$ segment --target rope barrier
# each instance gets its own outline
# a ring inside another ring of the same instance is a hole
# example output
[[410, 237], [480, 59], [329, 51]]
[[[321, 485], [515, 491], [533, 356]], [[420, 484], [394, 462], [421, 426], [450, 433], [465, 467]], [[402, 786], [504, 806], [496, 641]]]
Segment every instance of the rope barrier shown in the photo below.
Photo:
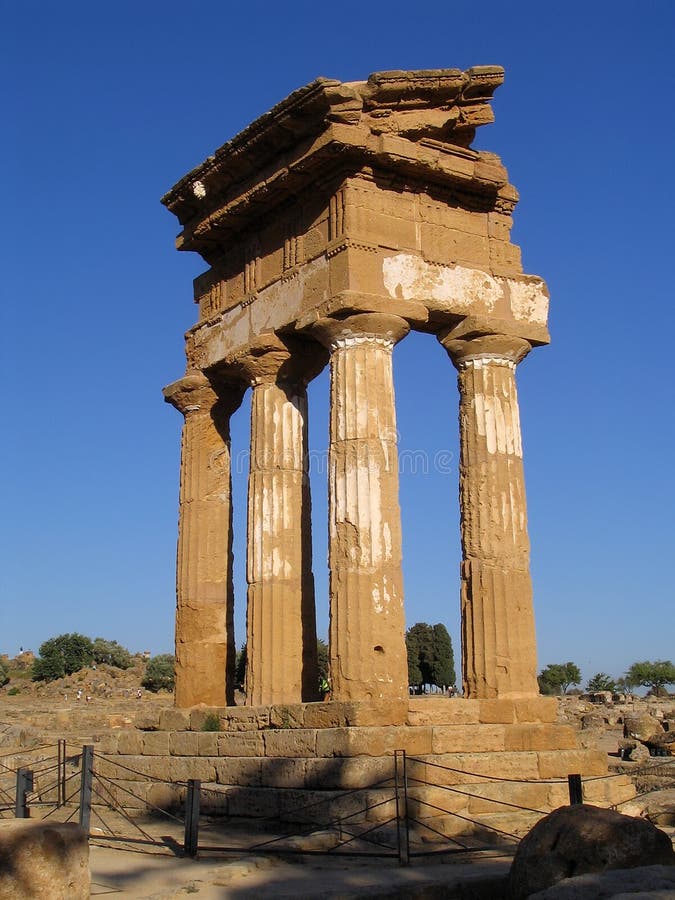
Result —
[[407, 756], [408, 763], [413, 762], [456, 773], [493, 781], [524, 784], [566, 784], [566, 778], [550, 779], [517, 779], [471, 772], [433, 762], [428, 760], [415, 757]]
[[541, 814], [542, 816], [547, 814], [544, 810], [527, 807], [507, 801], [497, 799], [478, 794], [474, 794], [455, 787], [437, 785], [409, 776], [409, 781], [414, 781], [415, 783], [460, 794], [460, 795], [482, 800], [489, 802], [511, 807], [519, 810]]
[[97, 756], [102, 759], [124, 770], [142, 777], [145, 782], [187, 786], [187, 781], [173, 781], [166, 779], [157, 778], [149, 776], [147, 774], [134, 769], [119, 762], [112, 756], [98, 753]]
[[114, 780], [100, 774], [101, 773], [96, 773], [94, 778], [107, 782], [147, 806], [165, 816], [183, 825], [183, 821], [179, 818], [157, 806], [146, 799], [141, 798]]

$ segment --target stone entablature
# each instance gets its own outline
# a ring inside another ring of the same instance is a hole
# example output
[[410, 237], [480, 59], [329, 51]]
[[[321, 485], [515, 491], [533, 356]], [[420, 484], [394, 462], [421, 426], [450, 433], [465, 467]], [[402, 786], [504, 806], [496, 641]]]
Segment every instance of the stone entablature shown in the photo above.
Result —
[[[248, 517], [247, 703], [253, 704], [315, 700], [315, 623], [307, 467], [307, 384], [328, 362], [331, 374], [329, 476], [330, 664], [334, 700], [398, 701], [407, 695], [407, 674], [392, 349], [413, 329], [437, 335], [459, 372], [461, 448], [463, 688], [469, 698], [517, 698], [537, 695], [529, 552], [515, 368], [532, 347], [547, 343], [548, 292], [540, 278], [522, 273], [519, 249], [510, 242], [511, 214], [519, 197], [497, 155], [470, 148], [477, 127], [493, 120], [490, 99], [504, 77], [501, 67], [375, 73], [362, 83], [320, 79], [281, 102], [181, 180], [162, 200], [181, 222], [178, 248], [199, 252], [211, 268], [194, 282], [200, 320], [186, 335], [187, 375], [167, 389], [167, 399], [184, 412], [177, 626], [177, 706], [232, 703], [232, 685], [229, 430], [217, 409], [235, 408], [245, 387], [253, 389]], [[213, 412], [181, 401], [197, 377], [214, 387]]]

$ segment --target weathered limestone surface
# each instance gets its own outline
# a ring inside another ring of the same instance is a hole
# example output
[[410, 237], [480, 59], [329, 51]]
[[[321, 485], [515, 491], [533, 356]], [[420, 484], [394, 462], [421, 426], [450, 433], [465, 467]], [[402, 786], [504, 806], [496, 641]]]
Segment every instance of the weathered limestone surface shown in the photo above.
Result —
[[311, 569], [311, 507], [308, 473], [306, 382], [324, 365], [325, 357], [317, 347], [295, 340], [269, 337], [246, 353], [230, 360], [229, 370], [242, 372], [253, 388], [251, 404], [251, 445], [248, 495], [247, 604], [247, 702], [253, 705], [298, 702], [318, 699], [317, 649], [313, 575]]
[[346, 319], [322, 321], [315, 331], [330, 349], [331, 359], [329, 477], [330, 665], [333, 695], [336, 700], [404, 698], [408, 693], [407, 659], [404, 639], [405, 623], [403, 600], [401, 530], [398, 496], [398, 457], [392, 362], [393, 345], [410, 331], [408, 323], [400, 317], [381, 315], [355, 315]]
[[230, 416], [240, 404], [243, 391], [231, 385], [221, 387], [221, 396], [217, 395], [206, 378], [200, 374], [190, 374], [165, 389], [165, 399], [183, 413], [185, 420], [182, 435], [177, 585], [176, 642], [176, 705], [186, 707], [202, 703], [215, 706], [234, 704], [234, 676], [235, 654], [233, 619], [231, 473], [229, 423]]
[[79, 825], [72, 823], [62, 824], [25, 820], [10, 820], [0, 822], [0, 900], [90, 900], [89, 848], [86, 834]]
[[[248, 517], [247, 703], [295, 703], [312, 698], [316, 687], [315, 632], [306, 456], [307, 381], [331, 358], [329, 486], [330, 656], [332, 697], [338, 701], [372, 701], [390, 705], [393, 720], [407, 694], [395, 405], [392, 375], [392, 348], [412, 328], [438, 335], [459, 370], [461, 447], [460, 488], [463, 552], [462, 579], [463, 683], [466, 698], [537, 700], [536, 659], [521, 443], [514, 366], [533, 347], [547, 343], [548, 290], [540, 278], [523, 273], [519, 249], [510, 242], [512, 214], [519, 197], [497, 155], [471, 148], [476, 128], [493, 120], [489, 101], [504, 77], [500, 67], [475, 67], [464, 72], [455, 69], [374, 73], [366, 81], [347, 84], [323, 78], [292, 94], [184, 177], [162, 200], [181, 222], [178, 248], [199, 252], [210, 268], [194, 282], [200, 319], [186, 337], [187, 372], [234, 380], [253, 389]], [[206, 602], [207, 586], [224, 577], [222, 547], [230, 545], [229, 523], [217, 526], [223, 543], [205, 541], [217, 516], [202, 498], [196, 507], [182, 506], [177, 643], [179, 678], [178, 707], [198, 702], [205, 694], [188, 680], [209, 683], [223, 667], [213, 647], [230, 659], [231, 621], [207, 621], [219, 604]], [[210, 447], [227, 445], [226, 437], [186, 419], [186, 467], [205, 473]]]
[[520, 697], [537, 695], [536, 666], [536, 642], [533, 611], [521, 435], [515, 376], [516, 365], [531, 348], [523, 339], [494, 335], [464, 338], [451, 331], [440, 337], [457, 368], [460, 399], [460, 502], [463, 557], [462, 570], [462, 660], [464, 692], [468, 697]]

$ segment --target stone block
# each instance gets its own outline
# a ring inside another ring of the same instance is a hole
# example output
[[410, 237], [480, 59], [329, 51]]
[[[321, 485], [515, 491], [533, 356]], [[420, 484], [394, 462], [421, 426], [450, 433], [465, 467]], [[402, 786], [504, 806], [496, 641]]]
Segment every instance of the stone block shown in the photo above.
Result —
[[278, 757], [276, 758], [266, 758], [261, 761], [261, 785], [265, 787], [303, 789], [305, 786], [305, 775], [307, 760], [303, 758], [295, 759]]
[[224, 816], [229, 814], [229, 789], [214, 783], [203, 783], [201, 787], [200, 804], [200, 808], [203, 813]]
[[402, 725], [407, 721], [408, 711], [408, 698], [400, 700], [392, 700], [376, 702], [354, 701], [341, 704], [344, 717], [344, 725], [356, 727]]
[[110, 779], [122, 779], [136, 781], [144, 781], [153, 776], [156, 769], [164, 766], [164, 761], [154, 757], [148, 757], [141, 755], [135, 756], [112, 756], [108, 758], [96, 755], [94, 763], [94, 773]]
[[486, 776], [532, 780], [539, 779], [539, 762], [537, 752], [496, 752], [494, 753], [457, 753], [436, 755], [427, 757], [424, 762], [410, 761], [409, 766], [412, 777], [434, 784], [443, 785], [469, 784], [484, 781]]
[[169, 733], [158, 731], [156, 732], [148, 732], [143, 735], [143, 749], [142, 751], [144, 755], [154, 755], [169, 756]]
[[418, 786], [409, 789], [408, 793], [409, 803], [409, 814], [416, 818], [433, 818], [451, 813], [465, 814], [468, 808], [469, 798], [460, 792], [445, 790], [439, 787], [427, 785]]
[[558, 701], [556, 697], [538, 697], [534, 698], [528, 698], [513, 700], [517, 723], [526, 723], [530, 722], [547, 724], [548, 723], [556, 723], [558, 711]]
[[146, 782], [142, 782], [125, 779], [118, 779], [113, 783], [106, 783], [100, 794], [107, 800], [127, 810], [142, 811], [147, 808], [147, 798], [151, 785]]
[[391, 756], [383, 757], [366, 757], [360, 756], [352, 758], [338, 757], [306, 760], [305, 781], [305, 788], [312, 790], [323, 790], [332, 789], [351, 790], [370, 787], [380, 782], [393, 778], [394, 770], [394, 761]]
[[215, 765], [217, 760], [213, 758], [201, 757], [192, 757], [174, 756], [167, 759], [168, 765], [163, 777], [172, 782], [186, 782], [191, 779], [198, 779], [203, 782], [216, 781], [216, 774]]
[[274, 790], [241, 787], [229, 789], [227, 795], [229, 816], [258, 817], [267, 817], [275, 819], [279, 817], [279, 807], [280, 793]]
[[160, 809], [169, 811], [178, 809], [185, 800], [186, 792], [186, 787], [179, 785], [175, 785], [163, 783], [155, 783], [148, 786], [147, 795], [147, 802], [152, 805]]
[[169, 733], [169, 751], [172, 756], [198, 756], [199, 736], [197, 732], [183, 731]]
[[225, 757], [254, 757], [263, 756], [265, 751], [263, 734], [258, 732], [243, 733], [237, 732], [228, 732], [227, 734], [218, 734], [218, 755]]
[[586, 777], [607, 775], [607, 757], [603, 752], [592, 750], [562, 750], [558, 751], [541, 751], [537, 752], [540, 778], [566, 778], [568, 774], [580, 774]]
[[573, 750], [578, 748], [576, 733], [571, 726], [552, 724], [526, 724], [506, 726], [505, 732], [505, 747], [506, 751], [531, 750]]
[[191, 711], [187, 709], [170, 708], [161, 710], [159, 718], [159, 730], [166, 731], [185, 731], [189, 730], [191, 721]]
[[305, 709], [302, 704], [283, 704], [281, 705], [272, 705], [269, 710], [269, 718], [270, 726], [274, 728], [302, 728], [304, 724], [304, 715]]
[[208, 718], [216, 714], [222, 719], [223, 715], [227, 712], [227, 708], [216, 709], [216, 708], [200, 707], [185, 711], [189, 713], [189, 727], [191, 731], [200, 732], [204, 726]]
[[118, 753], [118, 740], [120, 736], [127, 732], [117, 732], [113, 733], [109, 732], [105, 732], [93, 735], [93, 740], [95, 747], [95, 751], [98, 753]]
[[107, 717], [107, 724], [109, 728], [115, 728], [115, 729], [131, 727], [133, 726], [133, 718], [122, 714], [113, 714]]
[[316, 753], [317, 731], [313, 729], [282, 729], [278, 730], [269, 730], [264, 733], [264, 739], [265, 755], [269, 757], [313, 757]]
[[129, 729], [120, 732], [117, 736], [117, 751], [119, 754], [132, 755], [141, 755], [143, 747], [144, 734], [136, 729]]
[[198, 741], [197, 742], [199, 756], [212, 756], [214, 757], [219, 755], [219, 742], [220, 734], [217, 732], [203, 732], [197, 734]]
[[313, 703], [309, 703], [305, 706], [303, 720], [304, 727], [316, 729], [337, 727], [344, 724], [344, 713], [342, 708], [342, 704], [334, 702], [317, 702]]
[[515, 722], [515, 714], [514, 701], [510, 699], [505, 699], [497, 698], [495, 699], [481, 699], [479, 702], [479, 722], [486, 724], [510, 724]]
[[151, 731], [158, 730], [161, 711], [159, 708], [148, 707], [141, 710], [134, 715], [134, 724], [137, 729], [144, 731]]
[[394, 754], [395, 751], [401, 749], [412, 755], [422, 755], [432, 752], [432, 727], [389, 726], [391, 727], [362, 727], [327, 729], [317, 732], [316, 755], [320, 757], [350, 757], [362, 755], [375, 757]]
[[475, 724], [479, 722], [479, 715], [480, 701], [460, 698], [436, 697], [411, 697], [408, 702], [408, 722], [411, 726], [422, 725], [450, 725]]
[[249, 787], [257, 787], [261, 785], [262, 777], [262, 760], [258, 758], [235, 758], [221, 757], [214, 761], [215, 779], [219, 784]]
[[492, 725], [482, 724], [473, 726], [458, 725], [440, 726], [433, 726], [432, 752], [441, 754], [446, 753], [470, 752], [479, 753], [501, 751], [505, 749], [504, 741], [505, 725]]
[[493, 782], [489, 784], [477, 784], [466, 787], [469, 815], [481, 815], [485, 813], [494, 813], [507, 812], [513, 807], [522, 807], [545, 815], [549, 810], [547, 803], [549, 791], [549, 786], [545, 784], [502, 782]]
[[240, 707], [228, 707], [221, 715], [221, 721], [222, 731], [255, 731], [270, 727], [270, 711], [269, 707], [253, 707], [244, 706]]

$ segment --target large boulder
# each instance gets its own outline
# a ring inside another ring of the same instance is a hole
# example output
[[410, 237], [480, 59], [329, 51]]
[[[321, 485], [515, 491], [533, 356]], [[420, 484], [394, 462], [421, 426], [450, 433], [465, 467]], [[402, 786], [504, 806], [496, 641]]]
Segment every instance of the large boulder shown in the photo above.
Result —
[[660, 721], [656, 718], [646, 713], [627, 716], [624, 719], [624, 738], [634, 738], [643, 741], [649, 740], [653, 735], [662, 734], [664, 730]]
[[89, 848], [86, 834], [79, 825], [42, 822], [23, 819], [0, 821], [0, 900], [88, 900], [90, 896]]
[[670, 838], [655, 826], [645, 820], [624, 815], [615, 811], [587, 805], [576, 805], [559, 808], [540, 820], [522, 840], [515, 855], [509, 876], [508, 895], [510, 900], [522, 900], [565, 879], [586, 873], [654, 865], [675, 865], [675, 857]]

